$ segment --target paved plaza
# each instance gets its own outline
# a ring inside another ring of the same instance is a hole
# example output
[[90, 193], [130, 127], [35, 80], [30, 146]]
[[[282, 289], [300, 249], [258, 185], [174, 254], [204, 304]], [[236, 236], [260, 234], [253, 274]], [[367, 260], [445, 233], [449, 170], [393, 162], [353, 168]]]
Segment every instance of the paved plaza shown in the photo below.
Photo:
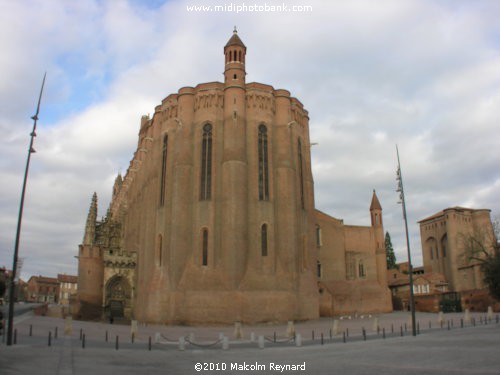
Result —
[[[417, 313], [419, 335], [412, 337], [407, 313], [393, 313], [378, 316], [348, 317], [339, 321], [338, 334], [334, 334], [332, 319], [323, 319], [295, 324], [295, 340], [287, 338], [287, 324], [243, 326], [243, 339], [234, 338], [234, 327], [221, 326], [203, 327], [139, 325], [137, 334], [132, 338], [130, 325], [72, 321], [72, 335], [64, 335], [65, 321], [57, 318], [37, 317], [29, 314], [16, 318], [16, 345], [6, 346], [2, 336], [0, 347], [0, 374], [9, 374], [247, 374], [387, 374], [500, 374], [500, 325], [496, 316], [489, 320], [485, 314], [473, 314], [471, 322], [463, 321], [464, 314], [445, 314], [441, 324], [437, 314]], [[185, 341], [184, 351], [179, 349], [179, 337]], [[228, 349], [223, 349], [223, 336], [227, 337]], [[263, 336], [264, 348], [259, 348], [259, 336]], [[303, 345], [296, 347], [299, 334]]]

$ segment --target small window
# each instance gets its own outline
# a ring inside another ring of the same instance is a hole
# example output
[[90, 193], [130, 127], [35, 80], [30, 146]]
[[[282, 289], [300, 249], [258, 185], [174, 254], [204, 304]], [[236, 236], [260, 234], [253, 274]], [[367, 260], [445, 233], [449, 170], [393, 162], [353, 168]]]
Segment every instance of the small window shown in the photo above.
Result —
[[263, 224], [261, 227], [261, 255], [263, 256], [267, 256], [268, 254], [268, 241], [267, 224]]
[[234, 73], [233, 79], [237, 80], [235, 79], [237, 79], [237, 75], [235, 74]]
[[208, 264], [208, 231], [207, 229], [203, 229], [202, 236], [202, 264], [203, 266], [207, 266]]

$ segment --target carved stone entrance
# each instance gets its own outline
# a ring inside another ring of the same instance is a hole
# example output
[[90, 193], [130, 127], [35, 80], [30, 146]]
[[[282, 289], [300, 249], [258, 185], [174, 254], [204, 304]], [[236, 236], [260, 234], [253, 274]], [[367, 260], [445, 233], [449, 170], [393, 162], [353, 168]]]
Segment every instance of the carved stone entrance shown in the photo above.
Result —
[[107, 283], [106, 288], [106, 299], [105, 304], [108, 309], [110, 315], [114, 318], [118, 318], [125, 317], [125, 312], [126, 308], [130, 306], [131, 293], [131, 289], [127, 279], [121, 276], [117, 275], [111, 278]]

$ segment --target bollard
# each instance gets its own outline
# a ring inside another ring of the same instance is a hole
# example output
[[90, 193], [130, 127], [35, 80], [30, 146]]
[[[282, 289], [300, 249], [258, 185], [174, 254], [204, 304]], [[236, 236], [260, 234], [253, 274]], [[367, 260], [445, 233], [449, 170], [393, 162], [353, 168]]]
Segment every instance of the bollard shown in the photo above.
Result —
[[312, 339], [314, 342], [315, 338], [315, 333], [313, 329], [312, 331]]
[[295, 330], [294, 321], [288, 321], [287, 326], [287, 337], [291, 338], [292, 337], [295, 335]]
[[298, 347], [302, 346], [302, 342], [301, 335], [300, 333], [297, 333], [295, 339], [296, 346]]
[[450, 322], [451, 321], [447, 320], [447, 330], [450, 330]]
[[135, 333], [132, 333], [131, 336], [131, 343], [134, 344], [135, 338]]
[[243, 338], [242, 323], [240, 322], [235, 322], [234, 325], [234, 335], [235, 339], [241, 339]]
[[329, 333], [329, 337], [331, 341], [332, 339], [332, 329], [330, 328]]
[[273, 342], [276, 343], [276, 332], [274, 332], [273, 337]]
[[264, 349], [265, 344], [264, 343], [264, 336], [258, 336], [258, 346], [260, 349]]
[[50, 348], [51, 344], [51, 331], [49, 331], [48, 336], [48, 345]]
[[224, 336], [222, 342], [222, 349], [224, 350], [228, 350], [229, 348], [229, 342], [228, 337]]
[[373, 325], [372, 328], [374, 332], [376, 331], [378, 335], [379, 333], [379, 321], [378, 317], [374, 317], [373, 321]]
[[391, 332], [393, 335], [394, 331], [394, 326], [395, 325], [391, 324]]
[[464, 321], [462, 317], [460, 320], [461, 324], [461, 328], [464, 328]]
[[152, 344], [152, 340], [151, 336], [149, 336], [148, 345], [148, 350], [151, 351]]
[[384, 327], [382, 330], [383, 335], [383, 339], [385, 339], [386, 338], [385, 329]]
[[132, 336], [132, 334], [136, 335], [138, 332], [138, 327], [137, 320], [131, 320], [131, 327], [130, 325], [131, 331], [130, 330]]
[[333, 322], [333, 326], [332, 328], [333, 332], [333, 335], [337, 336], [339, 333], [339, 320], [335, 319]]
[[82, 349], [86, 348], [85, 347], [85, 334], [83, 334], [82, 339]]
[[321, 333], [321, 345], [325, 344], [324, 343], [324, 340], [323, 333]]
[[178, 347], [180, 351], [184, 351], [185, 349], [185, 339], [184, 337], [180, 337], [178, 341]]
[[108, 342], [108, 332], [106, 329], [105, 334], [105, 342]]
[[400, 329], [400, 333], [401, 337], [404, 336], [403, 331], [403, 327], [401, 324]]
[[344, 330], [343, 335], [343, 343], [346, 343], [346, 333]]
[[17, 343], [17, 329], [14, 329], [14, 337], [13, 342], [15, 346]]
[[117, 334], [115, 342], [115, 350], [118, 350], [119, 348], [119, 337]]
[[349, 337], [349, 330], [350, 329], [346, 328], [346, 336]]
[[30, 338], [32, 335], [32, 324], [30, 324], [29, 333]]
[[72, 318], [71, 316], [67, 316], [65, 319], [64, 334], [65, 335], [71, 335], [72, 333]]
[[362, 330], [363, 340], [366, 341], [366, 331], [364, 327], [362, 327]]
[[466, 309], [464, 315], [464, 321], [466, 324], [470, 324], [471, 323], [471, 319], [470, 310], [468, 309]]
[[54, 335], [54, 339], [57, 339], [58, 337], [58, 328], [56, 325]]

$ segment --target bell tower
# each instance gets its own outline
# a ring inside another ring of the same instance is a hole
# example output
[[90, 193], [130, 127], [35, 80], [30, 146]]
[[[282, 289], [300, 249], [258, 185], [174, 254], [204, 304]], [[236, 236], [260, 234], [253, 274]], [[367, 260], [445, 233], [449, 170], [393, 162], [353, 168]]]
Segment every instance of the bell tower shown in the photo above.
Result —
[[224, 73], [225, 79], [224, 81], [226, 86], [234, 86], [245, 87], [245, 79], [246, 73], [245, 69], [246, 47], [239, 37], [235, 26], [233, 34], [227, 43], [224, 48], [225, 62], [225, 69]]

